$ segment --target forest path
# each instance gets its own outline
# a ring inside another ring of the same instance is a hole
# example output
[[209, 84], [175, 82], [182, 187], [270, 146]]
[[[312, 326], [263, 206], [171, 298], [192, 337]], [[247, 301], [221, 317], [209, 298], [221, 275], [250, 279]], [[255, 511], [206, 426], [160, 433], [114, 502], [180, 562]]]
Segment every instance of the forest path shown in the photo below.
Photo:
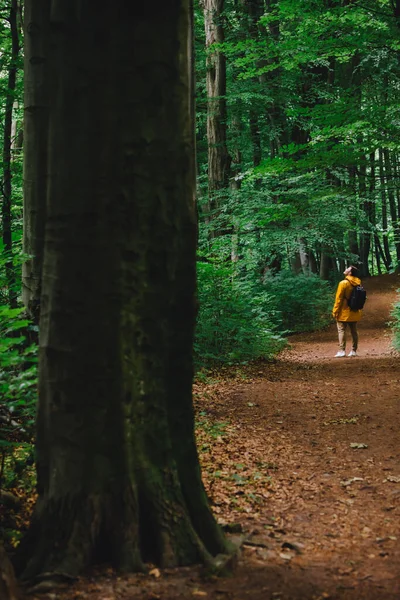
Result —
[[335, 359], [337, 340], [335, 324], [322, 332], [293, 336], [290, 340], [291, 346], [272, 363], [261, 363], [248, 368], [232, 369], [195, 385], [198, 443], [205, 483], [216, 517], [228, 530], [234, 524], [241, 533], [229, 536], [245, 538], [236, 568], [228, 578], [204, 577], [200, 568], [173, 569], [120, 577], [102, 573], [81, 580], [64, 594], [56, 595], [63, 600], [132, 600], [171, 600], [201, 597], [216, 600], [396, 600], [400, 598], [400, 378], [398, 358], [391, 349], [391, 336], [387, 324], [390, 308], [400, 287], [400, 276], [375, 277], [364, 282], [369, 295], [360, 328], [359, 358]]
[[[391, 348], [391, 333], [387, 326], [390, 310], [400, 286], [400, 277], [393, 275], [371, 278], [364, 282], [369, 295], [360, 327], [359, 357], [336, 359], [337, 337], [335, 324], [326, 331], [293, 336], [290, 340], [292, 346], [280, 355], [276, 363], [259, 369], [255, 376], [240, 384], [237, 378], [221, 393], [213, 396], [209, 409], [215, 422], [229, 422], [225, 437], [218, 438], [212, 455], [213, 470], [207, 473], [208, 460], [203, 458], [206, 482], [222, 522], [240, 521], [251, 545], [246, 545], [233, 584], [227, 585], [227, 597], [234, 599], [333, 599], [372, 600], [400, 598], [400, 383], [399, 360]], [[220, 467], [220, 484], [215, 483], [215, 465]]]

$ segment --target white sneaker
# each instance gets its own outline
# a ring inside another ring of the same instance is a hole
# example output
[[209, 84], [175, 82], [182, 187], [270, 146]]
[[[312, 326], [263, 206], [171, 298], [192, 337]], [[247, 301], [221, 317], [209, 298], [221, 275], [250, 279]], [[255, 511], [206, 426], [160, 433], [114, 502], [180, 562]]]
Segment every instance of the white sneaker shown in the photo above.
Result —
[[357, 355], [356, 351], [353, 350], [352, 349], [348, 355], [348, 357], [356, 357]]
[[340, 350], [340, 352], [339, 350], [335, 356], [335, 358], [344, 357], [346, 356], [346, 354], [344, 350]]

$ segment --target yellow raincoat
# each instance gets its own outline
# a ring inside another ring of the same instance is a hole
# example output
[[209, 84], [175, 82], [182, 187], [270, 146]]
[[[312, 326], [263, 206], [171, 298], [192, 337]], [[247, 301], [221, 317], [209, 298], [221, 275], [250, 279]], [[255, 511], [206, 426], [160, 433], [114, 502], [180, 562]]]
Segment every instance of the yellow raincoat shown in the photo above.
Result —
[[333, 319], [343, 322], [354, 322], [359, 321], [362, 315], [362, 309], [353, 311], [348, 307], [348, 303], [353, 287], [361, 284], [361, 280], [355, 276], [347, 275], [338, 285], [334, 306], [332, 312]]

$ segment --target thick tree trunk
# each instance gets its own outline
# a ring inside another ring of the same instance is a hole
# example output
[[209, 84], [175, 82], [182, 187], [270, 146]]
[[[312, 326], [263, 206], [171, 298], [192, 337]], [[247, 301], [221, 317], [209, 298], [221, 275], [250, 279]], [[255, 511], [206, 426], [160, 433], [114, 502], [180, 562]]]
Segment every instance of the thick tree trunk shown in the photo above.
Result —
[[14, 95], [16, 86], [17, 67], [17, 63], [19, 52], [19, 38], [17, 22], [17, 0], [11, 0], [9, 18], [11, 37], [11, 53], [8, 71], [7, 92], [5, 101], [4, 116], [3, 150], [2, 154], [3, 162], [3, 179], [2, 190], [3, 194], [2, 209], [2, 238], [4, 251], [6, 259], [5, 265], [7, 285], [8, 301], [11, 308], [17, 307], [17, 294], [13, 255], [12, 226], [12, 161], [11, 154]]
[[48, 89], [48, 57], [50, 0], [37, 0], [33, 2], [27, 2], [25, 6], [24, 22], [25, 26], [24, 36], [25, 44], [24, 67], [24, 137], [25, 141], [24, 152], [24, 226], [23, 245], [24, 253], [30, 257], [23, 265], [22, 274], [22, 298], [30, 317], [37, 323], [39, 322], [40, 308], [41, 279], [43, 258], [47, 184], [47, 145], [49, 106]]
[[[213, 48], [215, 44], [224, 43], [224, 31], [222, 21], [222, 13], [224, 6], [224, 0], [203, 0], [205, 27], [207, 59], [207, 66], [206, 83], [208, 103], [207, 108], [208, 171], [208, 185], [210, 216], [211, 221], [216, 212], [221, 201], [220, 195], [222, 190], [226, 189], [229, 185], [230, 167], [231, 160], [227, 148], [227, 118], [226, 95], [226, 58], [219, 49]], [[215, 236], [219, 233], [211, 229], [211, 235]]]
[[166, 567], [210, 560], [211, 555], [227, 551], [227, 545], [211, 513], [202, 484], [195, 442], [191, 391], [192, 379], [192, 350], [195, 315], [195, 272], [196, 226], [188, 32], [190, 20], [189, 2], [141, 4], [115, 0], [112, 11], [105, 5], [84, 0], [71, 6], [70, 0], [54, 0], [51, 13], [50, 94], [48, 193], [43, 273], [40, 348], [39, 403], [37, 437], [38, 500], [31, 527], [21, 547], [17, 565], [24, 578], [56, 572], [72, 575], [97, 559], [108, 560], [117, 567], [130, 570], [141, 569], [146, 560]]

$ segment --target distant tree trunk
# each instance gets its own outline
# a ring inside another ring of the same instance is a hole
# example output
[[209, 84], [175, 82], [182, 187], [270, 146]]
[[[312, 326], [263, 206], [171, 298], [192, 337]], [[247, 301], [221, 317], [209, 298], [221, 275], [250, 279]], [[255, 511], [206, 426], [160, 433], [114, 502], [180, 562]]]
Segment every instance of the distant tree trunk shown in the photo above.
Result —
[[[222, 21], [222, 13], [224, 6], [224, 0], [203, 0], [206, 40], [207, 62], [206, 83], [208, 103], [207, 112], [208, 167], [208, 188], [210, 217], [211, 221], [220, 203], [220, 192], [229, 186], [230, 166], [231, 160], [227, 148], [227, 118], [226, 95], [226, 59], [223, 53], [218, 49], [213, 48], [213, 44], [221, 44], [224, 40], [224, 31]], [[211, 228], [211, 237], [219, 233]]]
[[112, 12], [106, 3], [53, 1], [50, 29], [52, 48], [49, 58], [50, 113], [48, 151], [48, 202], [46, 218], [41, 311], [39, 397], [37, 424], [37, 455], [38, 499], [30, 528], [21, 544], [16, 563], [24, 579], [51, 573], [76, 574], [96, 559], [126, 570], [142, 569], [144, 560], [166, 567], [208, 561], [228, 546], [210, 510], [202, 483], [195, 441], [192, 399], [192, 351], [195, 316], [196, 213], [194, 199], [195, 180], [188, 31], [191, 18], [189, 0], [171, 3], [140, 3], [115, 0]]
[[3, 150], [2, 156], [3, 160], [3, 181], [2, 190], [3, 194], [2, 211], [2, 238], [4, 251], [6, 259], [5, 265], [9, 306], [12, 308], [17, 306], [17, 300], [16, 281], [14, 267], [13, 252], [12, 229], [12, 160], [11, 153], [14, 95], [16, 86], [17, 66], [17, 62], [20, 48], [17, 21], [17, 0], [11, 0], [9, 17], [9, 21], [11, 34], [11, 53], [8, 71], [7, 90], [5, 102], [4, 117]]
[[[371, 231], [373, 219], [373, 208], [374, 204], [368, 196], [372, 195], [367, 193], [366, 178], [366, 164], [362, 163], [359, 167], [359, 174], [358, 178], [359, 182], [359, 192], [361, 205], [363, 210], [366, 223], [360, 235], [360, 273], [362, 277], [366, 277], [370, 276], [369, 267], [369, 262], [368, 262], [371, 244]], [[371, 172], [371, 180], [374, 175]]]
[[325, 248], [324, 248], [321, 253], [320, 262], [320, 278], [324, 280], [329, 280], [330, 278], [330, 274], [332, 270], [332, 260], [331, 255], [329, 249]]
[[[355, 216], [351, 218], [351, 222], [350, 227], [348, 233], [348, 238], [349, 252], [357, 256], [357, 260], [353, 262], [359, 263], [360, 252], [358, 243], [357, 224], [356, 218]], [[348, 168], [349, 174], [349, 184], [354, 196], [354, 201], [356, 201], [357, 194], [356, 183], [356, 170], [354, 166]]]
[[374, 236], [375, 246], [375, 250], [376, 258], [378, 273], [382, 275], [381, 264], [381, 258], [385, 266], [386, 270], [389, 270], [389, 265], [387, 265], [386, 260], [385, 254], [382, 248], [382, 246], [378, 235], [377, 234]]
[[[395, 153], [392, 165], [393, 167], [393, 184], [395, 188], [395, 194], [397, 210], [397, 214], [400, 220], [400, 192], [399, 171], [397, 166], [398, 162], [398, 157]], [[399, 268], [399, 264], [396, 270], [398, 273], [400, 266]]]
[[309, 252], [307, 251], [307, 247], [306, 243], [304, 239], [300, 238], [299, 241], [299, 254], [301, 267], [303, 274], [308, 275], [309, 275], [310, 271], [310, 265]]
[[387, 201], [387, 197], [386, 192], [384, 171], [383, 158], [383, 153], [382, 149], [379, 149], [379, 170], [380, 188], [382, 208], [382, 220], [383, 240], [384, 260], [387, 271], [391, 270], [392, 261], [389, 244], [388, 233]]
[[[232, 170], [230, 182], [230, 188], [234, 194], [236, 192], [240, 189], [242, 181], [240, 177], [240, 172], [242, 164], [242, 156], [239, 143], [237, 143], [234, 151], [232, 154]], [[239, 235], [238, 231], [239, 231], [237, 219], [235, 215], [231, 215], [231, 219], [232, 223], [231, 228], [231, 259], [232, 263], [237, 263], [239, 259]], [[235, 131], [235, 137], [237, 141], [240, 139], [240, 133], [242, 128], [240, 118], [234, 116], [232, 120], [232, 126]]]
[[388, 149], [383, 149], [384, 167], [387, 192], [393, 232], [394, 236], [394, 243], [395, 247], [397, 264], [396, 267], [398, 269], [400, 265], [400, 228], [399, 215], [396, 204], [395, 185], [393, 177], [393, 173], [390, 154]]
[[302, 266], [300, 254], [299, 252], [295, 252], [290, 258], [290, 263], [291, 269], [293, 273], [298, 274], [302, 271]]
[[310, 250], [309, 253], [309, 262], [310, 272], [314, 274], [316, 274], [318, 271], [317, 260], [315, 255], [313, 251]]
[[255, 110], [251, 110], [249, 117], [250, 133], [252, 146], [253, 162], [253, 166], [256, 167], [261, 163], [262, 155], [262, 150], [259, 123], [258, 115]]
[[47, 144], [49, 111], [48, 84], [48, 55], [50, 0], [37, 0], [33, 2], [27, 2], [25, 6], [24, 20], [25, 28], [24, 34], [25, 44], [24, 69], [24, 136], [25, 140], [24, 155], [24, 226], [23, 245], [24, 253], [30, 257], [22, 266], [22, 299], [31, 318], [37, 323], [39, 322], [42, 266], [43, 258], [47, 184]]

